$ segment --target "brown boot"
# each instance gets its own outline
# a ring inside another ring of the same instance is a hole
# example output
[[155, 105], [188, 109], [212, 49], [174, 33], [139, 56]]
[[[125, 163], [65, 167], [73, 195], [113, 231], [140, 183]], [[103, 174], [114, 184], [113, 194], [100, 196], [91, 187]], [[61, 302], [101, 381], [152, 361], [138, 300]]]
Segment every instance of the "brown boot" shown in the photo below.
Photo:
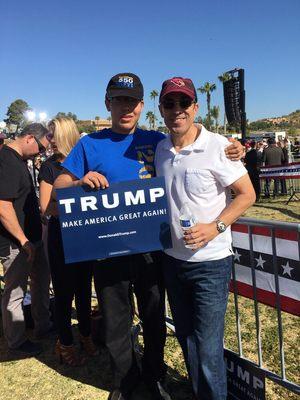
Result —
[[86, 337], [79, 334], [79, 338], [81, 345], [81, 346], [89, 356], [96, 356], [99, 354], [99, 350], [95, 345], [92, 339], [91, 335], [90, 335]]
[[75, 349], [74, 345], [66, 346], [61, 344], [59, 340], [57, 340], [55, 347], [55, 354], [59, 357], [61, 365], [62, 364], [64, 363], [70, 366], [81, 366], [85, 363], [86, 359], [78, 354]]

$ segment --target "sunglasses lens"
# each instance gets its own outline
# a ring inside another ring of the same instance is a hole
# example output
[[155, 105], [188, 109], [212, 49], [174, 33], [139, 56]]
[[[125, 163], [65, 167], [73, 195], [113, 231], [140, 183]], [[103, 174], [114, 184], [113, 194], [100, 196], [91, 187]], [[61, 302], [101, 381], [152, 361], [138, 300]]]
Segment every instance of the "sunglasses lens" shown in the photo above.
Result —
[[180, 108], [182, 109], [186, 109], [190, 107], [193, 102], [192, 100], [188, 98], [183, 98], [185, 99], [180, 99], [180, 101], [179, 102], [175, 102], [171, 100], [167, 100], [163, 102], [162, 103], [163, 107], [168, 110], [170, 110], [174, 108], [175, 106], [175, 104], [179, 104]]
[[180, 106], [182, 109], [186, 109], [190, 107], [192, 103], [193, 102], [189, 99], [183, 99], [181, 100], [180, 101]]
[[162, 103], [162, 104], [165, 109], [173, 109], [175, 105], [175, 103], [171, 101], [166, 101]]

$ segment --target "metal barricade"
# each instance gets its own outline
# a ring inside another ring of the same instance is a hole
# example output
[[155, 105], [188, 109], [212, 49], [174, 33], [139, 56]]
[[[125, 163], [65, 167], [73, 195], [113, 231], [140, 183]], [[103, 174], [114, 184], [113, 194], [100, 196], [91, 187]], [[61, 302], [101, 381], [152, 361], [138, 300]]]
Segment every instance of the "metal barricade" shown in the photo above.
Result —
[[[250, 258], [250, 263], [252, 280], [256, 335], [257, 350], [256, 348], [258, 362], [256, 363], [244, 357], [243, 351], [240, 316], [238, 298], [236, 271], [235, 265], [233, 265], [232, 277], [235, 315], [238, 350], [237, 356], [252, 363], [263, 372], [267, 378], [291, 392], [300, 394], [300, 387], [297, 383], [287, 380], [286, 375], [286, 370], [284, 346], [284, 336], [281, 311], [280, 288], [280, 283], [278, 269], [278, 261], [276, 243], [275, 231], [279, 229], [285, 231], [296, 232], [298, 241], [298, 254], [300, 257], [300, 224], [271, 221], [248, 218], [240, 218], [236, 223], [248, 226], [248, 231]], [[277, 325], [279, 342], [280, 366], [280, 375], [263, 367], [261, 328], [257, 295], [256, 271], [254, 259], [253, 240], [253, 227], [261, 227], [270, 229], [272, 248], [272, 262], [275, 284], [275, 288], [277, 319]], [[166, 321], [168, 327], [175, 333], [175, 328], [169, 310], [168, 303], [165, 310], [167, 310]]]
[[[278, 194], [282, 195], [284, 194], [290, 196], [286, 203], [287, 205], [292, 200], [300, 200], [299, 196], [296, 195], [300, 193], [300, 179], [291, 179], [287, 178], [289, 179], [278, 179]], [[266, 192], [265, 188], [266, 184], [266, 180], [264, 179], [260, 179], [261, 194], [262, 196], [267, 193]], [[270, 194], [271, 192], [274, 196], [274, 179], [270, 179]], [[286, 192], [288, 193], [282, 193], [282, 190], [281, 181], [285, 181], [286, 187]]]

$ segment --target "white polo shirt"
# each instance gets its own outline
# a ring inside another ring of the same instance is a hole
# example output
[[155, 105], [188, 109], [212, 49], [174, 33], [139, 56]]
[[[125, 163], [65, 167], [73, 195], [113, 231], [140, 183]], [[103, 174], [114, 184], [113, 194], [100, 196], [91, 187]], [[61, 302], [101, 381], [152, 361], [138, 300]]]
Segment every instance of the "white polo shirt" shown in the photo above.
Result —
[[230, 227], [223, 233], [218, 235], [204, 247], [198, 250], [187, 249], [184, 245], [182, 229], [179, 222], [180, 210], [183, 204], [187, 202], [196, 220], [201, 223], [209, 223], [215, 220], [230, 202], [231, 198], [229, 186], [248, 172], [240, 161], [230, 161], [225, 155], [224, 150], [229, 144], [226, 138], [218, 134], [210, 132], [202, 126], [200, 135], [195, 142], [176, 152], [172, 143], [170, 135], [159, 143], [155, 155], [155, 163], [157, 176], [165, 176], [170, 213], [173, 248], [164, 251], [169, 255], [178, 259], [193, 262], [223, 259], [231, 254], [231, 244], [232, 240]]

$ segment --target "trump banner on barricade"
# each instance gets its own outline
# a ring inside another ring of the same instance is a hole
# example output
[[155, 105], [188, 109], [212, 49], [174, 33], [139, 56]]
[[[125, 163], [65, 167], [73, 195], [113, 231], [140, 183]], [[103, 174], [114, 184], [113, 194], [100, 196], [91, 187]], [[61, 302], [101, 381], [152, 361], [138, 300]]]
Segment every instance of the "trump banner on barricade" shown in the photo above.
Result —
[[123, 182], [112, 184], [105, 190], [93, 190], [83, 187], [74, 187], [56, 190], [59, 210], [59, 217], [66, 263], [88, 260], [100, 259], [158, 250], [172, 247], [169, 220], [168, 204], [166, 194], [164, 177]]
[[242, 358], [230, 350], [225, 350], [224, 354], [227, 370], [227, 381], [228, 391], [227, 400], [265, 400], [265, 372], [255, 364], [248, 360]]

